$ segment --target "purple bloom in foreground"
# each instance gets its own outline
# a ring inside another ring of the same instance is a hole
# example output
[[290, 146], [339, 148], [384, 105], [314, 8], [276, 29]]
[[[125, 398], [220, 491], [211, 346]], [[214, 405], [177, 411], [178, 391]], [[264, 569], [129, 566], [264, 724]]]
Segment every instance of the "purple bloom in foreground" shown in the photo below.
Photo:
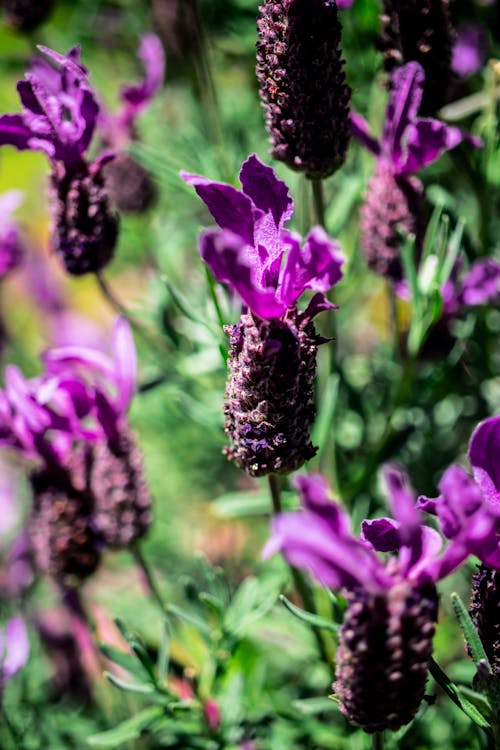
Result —
[[[434, 499], [422, 497], [418, 500], [421, 508], [438, 516], [445, 536], [453, 541], [455, 548], [466, 547], [481, 560], [481, 566], [473, 581], [470, 614], [479, 634], [494, 673], [500, 674], [500, 580], [499, 576], [500, 562], [500, 416], [485, 419], [474, 431], [469, 444], [469, 459], [473, 473], [473, 479], [459, 466], [454, 465], [447, 469], [439, 485], [442, 494]], [[485, 520], [484, 507], [489, 511]]]
[[156, 188], [151, 174], [128, 153], [127, 149], [131, 142], [137, 140], [136, 122], [139, 117], [148, 107], [162, 86], [165, 72], [165, 57], [161, 42], [155, 34], [147, 34], [142, 37], [138, 53], [144, 68], [144, 76], [140, 83], [124, 87], [120, 93], [121, 107], [116, 113], [109, 113], [102, 107], [98, 123], [103, 146], [118, 153], [114, 159], [107, 163], [104, 169], [107, 184], [111, 197], [121, 211], [131, 213], [140, 213], [152, 206], [156, 196]]
[[54, 248], [69, 273], [77, 275], [100, 270], [112, 257], [118, 233], [117, 220], [110, 210], [102, 172], [103, 167], [113, 156], [108, 154], [89, 164], [85, 156], [96, 126], [99, 108], [88, 82], [88, 72], [81, 63], [79, 47], [75, 47], [65, 56], [43, 47], [39, 48], [51, 62], [37, 60], [17, 86], [23, 109], [22, 114], [4, 115], [0, 117], [0, 145], [11, 145], [20, 150], [34, 150], [44, 152], [52, 164], [51, 180]]
[[[200, 254], [217, 280], [227, 284], [242, 300], [244, 311], [238, 323], [226, 329], [230, 337], [229, 374], [225, 405], [226, 422], [225, 429], [231, 444], [226, 455], [252, 475], [288, 472], [297, 468], [315, 454], [309, 435], [314, 413], [312, 388], [315, 375], [317, 346], [323, 341], [316, 334], [312, 321], [317, 313], [334, 308], [323, 294], [339, 281], [344, 260], [338, 245], [320, 228], [313, 228], [302, 246], [300, 237], [284, 228], [293, 211], [293, 203], [286, 185], [276, 177], [275, 172], [252, 155], [243, 165], [240, 174], [242, 190], [198, 176], [182, 173], [183, 179], [194, 187], [220, 227], [204, 231], [200, 238]], [[306, 289], [316, 293], [302, 312], [297, 306], [299, 298]]]
[[476, 260], [465, 273], [460, 271], [460, 265], [453, 271], [450, 278], [443, 287], [441, 291], [443, 302], [443, 316], [453, 316], [468, 307], [487, 304], [498, 298], [500, 294], [500, 262], [492, 257]]
[[452, 70], [463, 79], [471, 76], [480, 70], [484, 63], [486, 55], [487, 41], [486, 29], [482, 25], [470, 23], [460, 26], [457, 30], [457, 37], [453, 46], [452, 59]]
[[7, 621], [4, 629], [0, 628], [0, 694], [7, 681], [17, 673], [27, 662], [29, 654], [29, 644], [27, 632], [24, 621], [19, 617], [13, 617]]
[[[296, 481], [303, 507], [302, 511], [282, 514], [273, 520], [272, 535], [264, 551], [264, 557], [280, 551], [291, 565], [307, 569], [322, 585], [341, 591], [347, 596], [348, 607], [341, 631], [334, 688], [342, 710], [351, 722], [370, 732], [396, 729], [411, 720], [423, 698], [437, 612], [436, 582], [455, 570], [469, 555], [477, 550], [479, 537], [488, 550], [496, 543], [494, 527], [495, 519], [482, 502], [475, 509], [475, 530], [454, 537], [443, 551], [440, 535], [430, 527], [424, 526], [405, 475], [397, 467], [387, 466], [384, 475], [394, 517], [363, 522], [361, 539], [353, 535], [347, 513], [329, 499], [325, 481], [319, 476], [299, 477]], [[375, 552], [397, 552], [384, 561]], [[469, 513], [469, 499], [464, 497], [462, 513]]]
[[418, 117], [424, 82], [424, 71], [418, 63], [412, 62], [393, 72], [391, 90], [381, 137], [378, 141], [371, 133], [368, 124], [359, 113], [351, 112], [351, 126], [353, 135], [370, 151], [376, 156], [376, 166], [374, 175], [369, 182], [360, 218], [361, 230], [361, 245], [369, 266], [375, 271], [397, 282], [402, 279], [402, 267], [400, 257], [401, 235], [414, 235], [417, 252], [420, 248], [423, 237], [422, 205], [423, 199], [423, 186], [413, 174], [436, 160], [442, 153], [453, 148], [464, 140], [478, 147], [480, 142], [458, 129], [434, 119]]

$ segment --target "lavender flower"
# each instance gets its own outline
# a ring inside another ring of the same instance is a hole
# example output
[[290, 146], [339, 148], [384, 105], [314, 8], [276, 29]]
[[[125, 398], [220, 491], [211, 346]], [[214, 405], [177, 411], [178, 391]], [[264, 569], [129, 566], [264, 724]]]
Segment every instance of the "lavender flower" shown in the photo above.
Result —
[[[419, 507], [438, 516], [445, 536], [453, 541], [456, 546], [466, 546], [483, 562], [473, 580], [470, 614], [479, 634], [494, 674], [500, 674], [500, 618], [499, 614], [500, 592], [499, 584], [500, 552], [500, 416], [485, 419], [474, 431], [469, 444], [469, 459], [473, 473], [473, 479], [459, 466], [453, 465], [446, 470], [439, 485], [441, 495], [434, 499], [419, 497]], [[483, 510], [486, 506], [489, 519], [485, 522]]]
[[[454, 536], [443, 552], [439, 533], [423, 524], [405, 475], [396, 467], [386, 467], [384, 474], [394, 517], [363, 522], [361, 539], [352, 534], [348, 515], [328, 497], [326, 483], [320, 476], [299, 477], [296, 481], [304, 510], [282, 514], [273, 520], [272, 536], [264, 551], [265, 558], [279, 550], [291, 565], [307, 569], [322, 585], [342, 591], [347, 596], [348, 607], [341, 631], [334, 688], [342, 711], [351, 722], [370, 732], [396, 729], [410, 721], [418, 709], [424, 694], [438, 604], [435, 584], [454, 570], [472, 553], [480, 553], [484, 559], [494, 560], [493, 548], [496, 543], [495, 518], [483, 502], [471, 511], [468, 496], [455, 495], [457, 510], [471, 526]], [[383, 562], [375, 552], [398, 552]], [[494, 564], [500, 564], [498, 553]]]
[[[293, 213], [293, 203], [285, 184], [277, 178], [273, 170], [251, 155], [243, 165], [240, 174], [243, 191], [199, 176], [182, 173], [183, 179], [193, 186], [221, 228], [203, 231], [200, 240], [200, 254], [218, 280], [227, 284], [242, 299], [244, 311], [237, 324], [225, 328], [230, 337], [229, 374], [224, 411], [226, 416], [225, 429], [230, 441], [226, 455], [253, 476], [293, 471], [316, 453], [308, 435], [315, 414], [312, 389], [316, 368], [317, 346], [324, 341], [317, 336], [312, 321], [319, 312], [333, 308], [323, 294], [341, 279], [343, 258], [337, 244], [320, 228], [314, 228], [301, 248], [300, 237], [283, 228]], [[304, 311], [297, 309], [298, 298], [307, 288], [316, 292]]]
[[120, 93], [121, 107], [115, 114], [101, 109], [98, 125], [104, 147], [117, 152], [116, 158], [105, 165], [104, 172], [110, 194], [120, 210], [127, 213], [140, 213], [152, 206], [156, 196], [156, 188], [150, 173], [131, 156], [126, 150], [130, 143], [137, 140], [136, 120], [149, 105], [160, 89], [164, 78], [165, 62], [162, 44], [156, 34], [146, 34], [142, 39], [139, 48], [139, 55], [144, 68], [144, 77], [139, 84], [124, 87]]
[[117, 239], [118, 227], [116, 218], [110, 210], [102, 172], [103, 167], [113, 157], [107, 153], [89, 165], [85, 158], [96, 124], [99, 108], [88, 83], [88, 72], [80, 62], [80, 50], [76, 46], [65, 56], [43, 47], [39, 48], [57, 68], [53, 68], [47, 63], [36, 62], [17, 87], [23, 108], [22, 114], [0, 116], [0, 145], [11, 145], [21, 150], [36, 150], [44, 152], [51, 162], [53, 169], [51, 180], [54, 248], [69, 273], [78, 275], [99, 270], [111, 260]]
[[485, 27], [479, 24], [470, 23], [461, 25], [457, 30], [457, 35], [452, 52], [452, 60], [451, 65], [453, 72], [462, 78], [467, 78], [473, 75], [480, 70], [484, 63], [486, 54], [487, 42], [487, 36]]
[[24, 32], [29, 32], [33, 30], [43, 23], [47, 19], [51, 12], [54, 4], [54, 0], [3, 0], [2, 6], [7, 18], [7, 23], [17, 30]]
[[292, 168], [304, 172], [308, 178], [323, 178], [333, 173], [344, 162], [349, 140], [349, 126], [348, 122], [350, 90], [346, 83], [340, 49], [341, 29], [335, 0], [266, 0], [261, 7], [258, 21], [257, 70], [261, 96], [266, 116], [266, 123], [271, 139], [273, 157], [284, 162]]
[[0, 695], [7, 681], [12, 677], [26, 664], [29, 654], [29, 644], [27, 632], [25, 624], [21, 617], [16, 616], [8, 620], [4, 628], [0, 630]]
[[443, 287], [441, 291], [443, 302], [443, 313], [445, 317], [454, 316], [461, 311], [469, 307], [486, 304], [495, 300], [500, 295], [500, 262], [492, 257], [476, 260], [466, 272], [461, 272], [461, 261], [455, 268], [450, 278]]
[[373, 137], [368, 124], [358, 113], [351, 113], [351, 126], [353, 134], [377, 158], [374, 176], [369, 181], [364, 204], [361, 211], [361, 245], [369, 266], [375, 271], [397, 282], [402, 279], [402, 267], [399, 255], [402, 240], [400, 235], [414, 235], [417, 252], [421, 247], [423, 231], [422, 211], [423, 187], [414, 173], [431, 163], [444, 152], [453, 148], [465, 140], [477, 147], [480, 142], [456, 128], [447, 125], [435, 119], [421, 118], [417, 116], [422, 97], [424, 81], [424, 71], [418, 63], [412, 62], [393, 72], [391, 90], [382, 135], [380, 141]]
[[387, 71], [391, 72], [396, 68], [413, 61], [420, 64], [425, 73], [425, 82], [421, 109], [423, 114], [433, 114], [445, 103], [451, 81], [451, 59], [454, 34], [451, 24], [449, 9], [449, 0], [383, 0], [381, 48], [384, 54], [384, 63]]

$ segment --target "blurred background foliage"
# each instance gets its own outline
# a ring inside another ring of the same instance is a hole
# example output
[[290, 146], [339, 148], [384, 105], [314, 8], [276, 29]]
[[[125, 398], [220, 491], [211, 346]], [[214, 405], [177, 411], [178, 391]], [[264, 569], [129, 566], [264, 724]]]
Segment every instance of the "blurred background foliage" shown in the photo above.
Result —
[[[0, 741], [2, 749], [75, 748], [91, 747], [176, 748], [362, 749], [368, 739], [348, 726], [328, 696], [333, 675], [317, 659], [310, 628], [277, 602], [278, 593], [290, 587], [281, 561], [260, 562], [260, 550], [267, 534], [269, 507], [265, 485], [246, 477], [223, 458], [224, 337], [196, 245], [200, 228], [211, 224], [207, 213], [178, 176], [180, 168], [237, 184], [238, 167], [251, 151], [269, 163], [268, 146], [254, 71], [256, 0], [200, 0], [206, 50], [215, 83], [215, 98], [191, 54], [190, 39], [161, 21], [160, 0], [59, 0], [47, 24], [26, 36], [0, 22], [0, 112], [17, 112], [16, 81], [21, 78], [38, 43], [62, 52], [79, 43], [94, 86], [107, 108], [117, 107], [119, 86], [141, 76], [136, 51], [140, 35], [155, 28], [166, 46], [167, 70], [164, 88], [141, 119], [132, 154], [154, 174], [159, 193], [158, 204], [145, 216], [122, 216], [119, 246], [107, 276], [126, 308], [161, 337], [152, 341], [135, 336], [140, 358], [140, 387], [130, 417], [140, 439], [155, 504], [155, 521], [144, 548], [160, 583], [162, 599], [170, 605], [168, 633], [156, 603], [146, 597], [130, 554], [108, 554], [98, 574], [84, 587], [84, 597], [96, 627], [96, 639], [129, 655], [124, 671], [111, 666], [120, 657], [112, 652], [104, 667], [140, 689], [121, 691], [104, 679], [97, 655], [78, 655], [91, 692], [84, 700], [71, 680], [57, 690], [58, 660], [50, 659], [33, 631], [29, 664], [5, 689]], [[311, 466], [325, 470], [353, 511], [355, 521], [382, 512], [376, 472], [382, 460], [396, 459], [406, 466], [419, 493], [434, 494], [442, 470], [453, 460], [463, 460], [471, 431], [480, 419], [500, 411], [500, 310], [489, 307], [468, 312], [453, 322], [453, 331], [432, 328], [416, 358], [407, 357], [404, 344], [411, 316], [409, 304], [398, 302], [396, 331], [384, 280], [369, 273], [358, 248], [358, 211], [374, 159], [352, 143], [346, 165], [326, 184], [328, 227], [349, 257], [346, 274], [336, 293], [336, 369], [330, 374], [327, 353], [321, 352], [316, 439], [322, 450]], [[30, 279], [29, 264], [42, 261], [50, 284], [59, 289], [70, 309], [108, 333], [114, 316], [92, 277], [72, 280], [63, 275], [50, 251], [45, 159], [39, 154], [19, 153], [7, 147], [0, 150], [0, 191], [21, 188], [25, 197], [19, 215], [30, 254], [22, 268], [1, 284], [0, 307], [7, 334], [3, 363], [16, 362], [28, 375], [39, 372], [38, 353], [53, 342], [50, 319], [39, 311]], [[469, 260], [498, 252], [500, 153], [495, 92], [500, 84], [499, 63], [490, 63], [456, 92], [457, 100], [480, 92], [480, 105], [472, 112], [451, 112], [461, 126], [484, 138], [486, 147], [473, 155], [465, 147], [446, 155], [424, 173], [430, 212], [440, 205], [452, 231], [461, 217], [465, 219], [463, 248]], [[353, 105], [379, 131], [387, 103], [377, 39], [379, 9], [376, 0], [356, 0], [352, 9], [342, 14], [347, 78], [353, 89]], [[429, 682], [430, 697], [414, 722], [389, 741], [389, 748], [485, 748], [483, 735], [466, 718]], [[444, 593], [443, 616], [436, 639], [437, 657], [455, 679], [470, 683], [473, 669], [463, 658], [463, 644]], [[292, 228], [306, 232], [312, 219], [307, 184], [280, 164], [272, 164], [290, 186], [296, 205]], [[497, 9], [459, 0], [451, 4], [455, 19], [476, 17], [489, 25], [489, 59], [499, 52], [492, 15]], [[47, 582], [40, 582], [26, 609], [31, 619], [58, 606], [56, 593]], [[215, 290], [225, 323], [234, 322], [237, 312], [223, 289]], [[216, 698], [223, 720], [212, 729], [202, 706]], [[449, 585], [467, 597], [468, 578], [461, 574]], [[135, 639], [140, 639], [142, 660], [133, 659]], [[196, 709], [189, 711], [184, 703], [194, 696]], [[324, 615], [329, 615], [331, 603], [324, 599]], [[256, 737], [256, 746], [240, 744]], [[167, 680], [166, 653], [171, 654]], [[114, 619], [124, 622], [121, 634]]]

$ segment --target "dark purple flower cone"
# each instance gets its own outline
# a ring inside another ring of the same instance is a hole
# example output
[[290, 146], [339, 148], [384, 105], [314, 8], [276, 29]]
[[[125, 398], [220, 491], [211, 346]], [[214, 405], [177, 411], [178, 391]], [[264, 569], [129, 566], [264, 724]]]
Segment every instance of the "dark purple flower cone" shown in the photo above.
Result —
[[8, 24], [20, 31], [28, 32], [34, 29], [44, 22], [50, 14], [54, 4], [54, 0], [2, 0], [1, 6], [6, 14]]
[[414, 235], [417, 254], [421, 246], [422, 236], [422, 202], [421, 185], [416, 178], [409, 176], [396, 176], [388, 163], [379, 160], [375, 173], [368, 184], [364, 203], [361, 210], [360, 219], [361, 234], [360, 243], [369, 267], [377, 273], [386, 276], [395, 281], [401, 280], [403, 273], [400, 251], [406, 235]]
[[104, 178], [101, 172], [85, 171], [82, 175], [70, 176], [54, 174], [52, 178], [54, 238], [55, 250], [69, 274], [77, 276], [101, 270], [112, 259], [118, 235], [118, 221], [110, 206]]
[[500, 676], [500, 573], [482, 564], [473, 578], [472, 593], [470, 607], [470, 615], [479, 635], [494, 674]]
[[230, 336], [229, 376], [225, 398], [225, 430], [231, 445], [225, 450], [227, 457], [254, 477], [273, 473], [287, 473], [295, 470], [317, 453], [310, 440], [310, 430], [315, 414], [313, 399], [313, 383], [316, 371], [316, 357], [318, 340], [312, 323], [299, 323], [297, 310], [284, 319], [264, 321], [254, 317], [251, 313], [244, 314], [237, 324], [226, 329]]
[[98, 546], [98, 542], [92, 521], [93, 504], [91, 496], [83, 490], [75, 488], [68, 473], [60, 469], [47, 469], [34, 472], [30, 477], [33, 492], [34, 504], [28, 528], [36, 564], [41, 571], [49, 575], [64, 587], [72, 587], [92, 574], [97, 568], [100, 556]]
[[152, 520], [151, 499], [148, 487], [144, 476], [142, 456], [130, 430], [124, 428], [113, 441], [100, 441], [90, 446], [89, 488], [93, 495], [95, 504], [94, 511], [95, 526], [105, 544], [114, 548], [126, 548], [147, 532]]
[[340, 48], [342, 27], [338, 19], [336, 3], [332, 0], [266, 0], [261, 7], [258, 22], [257, 75], [266, 116], [266, 125], [271, 137], [271, 155], [296, 170], [304, 171], [309, 178], [323, 178], [333, 173], [344, 162], [350, 136], [349, 121], [350, 88], [346, 83], [343, 61]]
[[121, 212], [139, 214], [145, 212], [154, 205], [157, 197], [157, 189], [150, 172], [146, 169], [127, 153], [121, 153], [105, 166], [103, 170], [109, 195], [112, 200]]
[[337, 656], [336, 681], [333, 687], [341, 709], [351, 723], [371, 733], [388, 729], [393, 731], [408, 723], [416, 713], [424, 695], [438, 606], [437, 592], [433, 583], [417, 588], [404, 579], [380, 596], [363, 592], [348, 594], [349, 605], [342, 628]]
[[384, 54], [384, 64], [388, 72], [411, 61], [419, 62], [425, 71], [425, 83], [420, 113], [424, 115], [433, 114], [446, 103], [452, 79], [451, 63], [454, 32], [451, 24], [448, 0], [383, 0], [381, 48]]

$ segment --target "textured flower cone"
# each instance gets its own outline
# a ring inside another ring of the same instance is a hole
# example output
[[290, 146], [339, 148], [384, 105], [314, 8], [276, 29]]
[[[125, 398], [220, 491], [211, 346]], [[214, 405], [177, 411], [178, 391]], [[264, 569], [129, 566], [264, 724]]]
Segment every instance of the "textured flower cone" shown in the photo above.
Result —
[[103, 168], [108, 194], [121, 212], [140, 214], [152, 207], [155, 202], [157, 195], [156, 187], [150, 172], [146, 169], [127, 153], [121, 153]]
[[118, 221], [110, 207], [104, 180], [101, 172], [89, 173], [69, 179], [63, 175], [61, 180], [57, 174], [52, 177], [54, 228], [54, 242], [55, 250], [63, 263], [68, 273], [77, 276], [101, 270], [112, 259], [118, 235]]
[[438, 605], [436, 589], [433, 584], [414, 589], [406, 580], [396, 584], [384, 596], [365, 593], [349, 594], [349, 604], [341, 634], [337, 658], [336, 681], [333, 687], [342, 711], [351, 723], [371, 733], [387, 729], [396, 730], [410, 721], [416, 713], [424, 695]]
[[291, 319], [263, 321], [255, 318], [249, 313], [243, 315], [237, 324], [226, 329], [230, 336], [229, 376], [225, 398], [225, 430], [231, 445], [225, 450], [227, 457], [253, 476], [294, 471], [317, 453], [310, 440], [310, 430], [315, 414], [313, 399], [313, 383], [316, 371], [317, 336], [312, 324], [299, 324], [296, 313], [290, 313]]
[[345, 81], [344, 64], [340, 49], [342, 28], [338, 18], [336, 3], [332, 0], [266, 0], [261, 7], [258, 21], [257, 72], [267, 125], [271, 138], [273, 157], [284, 162], [293, 169], [304, 171], [309, 178], [323, 178], [333, 173], [344, 162], [350, 135], [349, 124], [349, 111], [350, 89]]
[[383, 0], [381, 47], [385, 57], [385, 67], [388, 72], [410, 61], [415, 61], [421, 64], [425, 73], [425, 84], [420, 112], [424, 115], [434, 114], [446, 101], [452, 78], [451, 64], [454, 35], [451, 23], [448, 0]]
[[95, 506], [94, 511], [95, 526], [106, 545], [115, 548], [127, 548], [136, 540], [145, 534], [152, 521], [151, 500], [148, 488], [144, 477], [142, 456], [129, 429], [124, 428], [114, 441], [99, 441], [91, 446], [89, 480], [89, 487], [94, 497]]
[[470, 607], [470, 616], [477, 630], [494, 674], [500, 676], [500, 572], [491, 569], [482, 564], [473, 579], [472, 593]]
[[61, 470], [52, 471], [46, 469], [32, 474], [31, 478], [34, 500], [34, 505], [29, 525], [29, 533], [36, 563], [39, 569], [52, 577], [64, 587], [71, 587], [92, 574], [97, 568], [99, 560], [98, 542], [92, 522], [92, 500], [89, 494], [74, 487], [66, 473]]
[[403, 273], [400, 255], [401, 247], [406, 235], [415, 235], [415, 249], [418, 254], [421, 245], [422, 227], [421, 215], [422, 211], [421, 185], [416, 178], [395, 176], [390, 166], [383, 161], [379, 161], [374, 175], [369, 181], [360, 215], [361, 238], [360, 243], [369, 267], [374, 271], [395, 281], [401, 280]]
[[46, 20], [50, 14], [54, 4], [54, 0], [3, 0], [2, 5], [7, 18], [7, 22], [13, 27], [21, 31], [30, 31], [36, 28]]

